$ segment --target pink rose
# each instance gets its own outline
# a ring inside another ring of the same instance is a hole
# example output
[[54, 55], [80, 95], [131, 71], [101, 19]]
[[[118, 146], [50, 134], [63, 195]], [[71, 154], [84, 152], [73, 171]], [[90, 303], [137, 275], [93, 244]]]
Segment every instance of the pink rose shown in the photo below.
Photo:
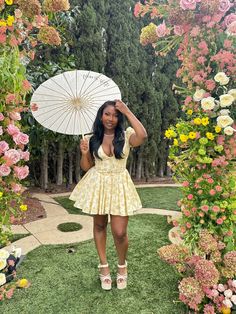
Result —
[[201, 207], [202, 211], [207, 212], [209, 210], [209, 206], [207, 205], [202, 205]]
[[12, 183], [11, 188], [12, 186], [12, 190], [16, 193], [19, 193], [21, 191], [22, 187], [22, 185], [14, 183]]
[[28, 135], [21, 132], [17, 134], [15, 134], [13, 135], [13, 139], [16, 144], [19, 145], [21, 144], [26, 145], [29, 141], [29, 137]]
[[8, 143], [4, 141], [0, 141], [0, 154], [1, 154], [8, 150], [9, 148], [9, 147]]
[[215, 185], [215, 189], [217, 192], [221, 192], [222, 191], [222, 187], [218, 185], [216, 187]]
[[169, 31], [166, 26], [165, 23], [165, 21], [163, 21], [163, 23], [157, 26], [156, 31], [156, 33], [158, 37], [162, 37], [166, 36], [169, 32]]
[[218, 291], [223, 292], [225, 291], [225, 288], [223, 284], [218, 284], [218, 288], [217, 286]]
[[12, 124], [9, 124], [7, 128], [7, 133], [10, 135], [14, 135], [19, 133], [20, 132], [19, 128]]
[[187, 196], [188, 200], [192, 200], [193, 198], [193, 194], [190, 194]]
[[0, 166], [0, 176], [8, 176], [9, 175], [11, 171], [10, 167], [5, 164], [4, 164]]
[[34, 104], [31, 104], [31, 110], [33, 111], [37, 111], [38, 109], [38, 105], [36, 103], [32, 103]]
[[188, 187], [189, 186], [189, 182], [188, 181], [184, 181], [182, 184], [183, 187]]
[[197, 192], [199, 196], [200, 195], [203, 193], [203, 190], [200, 190]]
[[19, 150], [19, 151], [21, 158], [22, 159], [26, 161], [30, 161], [29, 160], [30, 153], [27, 151], [23, 151]]
[[215, 212], [219, 212], [220, 210], [219, 206], [214, 205], [212, 208], [212, 211]]
[[219, 9], [219, 11], [224, 13], [228, 11], [231, 7], [232, 5], [229, 0], [220, 0]]
[[24, 79], [26, 80], [23, 80], [22, 85], [23, 89], [26, 91], [32, 90], [31, 89], [32, 87], [28, 80]]
[[6, 104], [11, 104], [11, 103], [15, 102], [16, 98], [15, 94], [8, 94], [6, 97]]
[[15, 166], [14, 168], [14, 172], [16, 176], [19, 180], [21, 180], [27, 177], [29, 173], [29, 170], [28, 166], [19, 167]]
[[0, 121], [3, 121], [5, 117], [4, 116], [1, 112], [0, 114]]
[[231, 13], [225, 17], [224, 22], [227, 28], [232, 22], [236, 21], [236, 14], [232, 13]]
[[196, 6], [197, 2], [200, 2], [196, 0], [180, 0], [180, 7], [184, 10], [192, 10], [196, 9]]
[[236, 35], [236, 21], [235, 21], [231, 23], [228, 27], [226, 31], [227, 34], [232, 35]]
[[183, 26], [178, 25], [174, 25], [174, 34], [178, 36], [182, 36], [184, 32], [183, 28], [181, 27]]
[[221, 225], [223, 223], [223, 219], [222, 218], [218, 218], [216, 221], [217, 224]]
[[13, 149], [9, 149], [9, 150], [5, 152], [4, 156], [7, 162], [7, 164], [12, 165], [12, 164], [16, 164], [21, 158], [20, 154], [17, 150]]
[[210, 195], [213, 196], [217, 193], [216, 192], [214, 189], [211, 189], [209, 192]]
[[20, 113], [16, 112], [10, 112], [9, 115], [10, 119], [15, 120], [21, 120], [21, 116]]
[[186, 226], [189, 230], [191, 227], [191, 223], [187, 222], [186, 225]]

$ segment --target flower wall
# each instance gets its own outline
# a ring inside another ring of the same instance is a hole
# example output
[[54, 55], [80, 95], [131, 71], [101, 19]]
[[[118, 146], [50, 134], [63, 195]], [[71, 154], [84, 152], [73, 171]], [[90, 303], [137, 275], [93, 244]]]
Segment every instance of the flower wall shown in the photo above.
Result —
[[42, 4], [37, 0], [26, 1], [24, 0], [0, 0], [0, 66], [1, 70], [0, 77], [0, 83], [1, 87], [0, 94], [0, 244], [6, 243], [9, 236], [11, 217], [17, 216], [19, 212], [27, 210], [26, 206], [21, 195], [24, 189], [21, 182], [27, 177], [29, 170], [26, 163], [29, 159], [29, 153], [27, 150], [27, 146], [29, 139], [26, 130], [22, 129], [20, 120], [23, 112], [27, 110], [26, 96], [31, 90], [31, 86], [26, 77], [26, 66], [35, 56], [35, 47], [40, 43], [55, 45], [60, 45], [61, 41], [59, 34], [53, 27], [49, 25], [49, 17], [43, 11], [50, 12], [51, 17], [56, 12], [69, 9], [69, 4], [67, 0], [54, 1], [44, 0]]
[[[149, 14], [153, 21], [141, 30], [140, 41], [142, 45], [152, 45], [156, 54], [161, 57], [167, 55], [169, 51], [175, 49], [180, 66], [175, 76], [182, 81], [183, 86], [173, 86], [175, 92], [183, 96], [182, 114], [176, 125], [169, 128], [165, 133], [170, 143], [170, 164], [178, 181], [182, 183], [183, 198], [178, 202], [182, 212], [182, 220], [173, 222], [175, 226], [179, 225], [180, 232], [184, 240], [184, 246], [168, 246], [161, 249], [159, 253], [162, 258], [177, 268], [185, 277], [179, 285], [180, 300], [188, 305], [194, 313], [216, 313], [236, 307], [235, 283], [236, 269], [236, 138], [236, 126], [235, 122], [236, 112], [236, 88], [235, 84], [236, 72], [236, 3], [228, 0], [179, 0], [157, 1], [151, 0], [136, 4], [134, 13], [137, 18]], [[201, 246], [208, 241], [215, 247], [210, 250]]]

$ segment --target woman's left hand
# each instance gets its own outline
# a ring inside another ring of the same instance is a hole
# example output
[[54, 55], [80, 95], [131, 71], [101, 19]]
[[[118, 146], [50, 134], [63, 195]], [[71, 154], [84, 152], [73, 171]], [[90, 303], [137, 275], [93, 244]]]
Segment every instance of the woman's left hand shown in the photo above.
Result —
[[130, 112], [130, 111], [126, 104], [120, 100], [115, 100], [116, 104], [115, 103], [115, 108], [119, 111], [125, 115]]

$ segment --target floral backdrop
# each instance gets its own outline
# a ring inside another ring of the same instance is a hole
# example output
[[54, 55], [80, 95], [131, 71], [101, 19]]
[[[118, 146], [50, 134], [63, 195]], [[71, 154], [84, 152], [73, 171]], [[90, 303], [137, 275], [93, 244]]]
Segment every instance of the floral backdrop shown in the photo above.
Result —
[[27, 146], [29, 139], [26, 131], [21, 126], [21, 121], [22, 113], [27, 110], [27, 100], [26, 96], [31, 90], [31, 85], [26, 78], [26, 67], [30, 60], [34, 59], [36, 46], [42, 43], [57, 46], [62, 42], [56, 29], [49, 24], [50, 17], [60, 11], [64, 11], [69, 9], [69, 2], [66, 0], [44, 0], [42, 3], [37, 0], [0, 0], [0, 81], [1, 88], [0, 93], [0, 243], [1, 245], [7, 242], [9, 235], [11, 217], [16, 216], [19, 212], [28, 210], [21, 195], [23, 191], [22, 181], [27, 177], [29, 170], [26, 163], [29, 159], [29, 153], [27, 150]]
[[195, 313], [211, 314], [216, 313], [229, 313], [236, 308], [236, 168], [236, 126], [235, 122], [236, 112], [236, 89], [235, 85], [236, 71], [236, 24], [235, 1], [223, 0], [177, 0], [157, 1], [151, 0], [137, 3], [134, 10], [134, 16], [139, 17], [149, 14], [152, 22], [141, 30], [140, 41], [143, 46], [151, 44], [157, 56], [166, 56], [170, 50], [175, 49], [180, 66], [176, 74], [177, 78], [182, 81], [183, 86], [173, 86], [175, 92], [183, 96], [182, 117], [175, 125], [166, 130], [165, 135], [170, 141], [170, 164], [178, 180], [182, 182], [183, 198], [178, 202], [182, 212], [181, 221], [174, 221], [174, 225], [179, 227], [185, 245], [172, 245], [164, 247], [159, 250], [159, 256], [175, 267], [184, 277], [179, 285], [179, 298]]

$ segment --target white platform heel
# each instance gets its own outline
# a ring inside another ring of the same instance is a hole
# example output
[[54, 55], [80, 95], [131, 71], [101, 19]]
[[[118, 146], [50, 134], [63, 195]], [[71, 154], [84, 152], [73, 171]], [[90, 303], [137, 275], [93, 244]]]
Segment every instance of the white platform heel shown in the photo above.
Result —
[[[116, 282], [117, 284], [117, 288], [120, 289], [125, 289], [127, 286], [127, 280], [128, 276], [127, 275], [127, 271], [126, 274], [120, 274], [118, 271], [117, 276]], [[118, 268], [126, 268], [127, 266], [127, 262], [126, 260], [124, 265], [119, 265], [118, 263]]]
[[[106, 275], [104, 275], [100, 273], [99, 275], [101, 283], [101, 286], [103, 290], [111, 290], [112, 286], [112, 282], [111, 278], [110, 273]], [[109, 267], [109, 265], [107, 264], [101, 265], [103, 264], [99, 264], [98, 267], [99, 269]]]

